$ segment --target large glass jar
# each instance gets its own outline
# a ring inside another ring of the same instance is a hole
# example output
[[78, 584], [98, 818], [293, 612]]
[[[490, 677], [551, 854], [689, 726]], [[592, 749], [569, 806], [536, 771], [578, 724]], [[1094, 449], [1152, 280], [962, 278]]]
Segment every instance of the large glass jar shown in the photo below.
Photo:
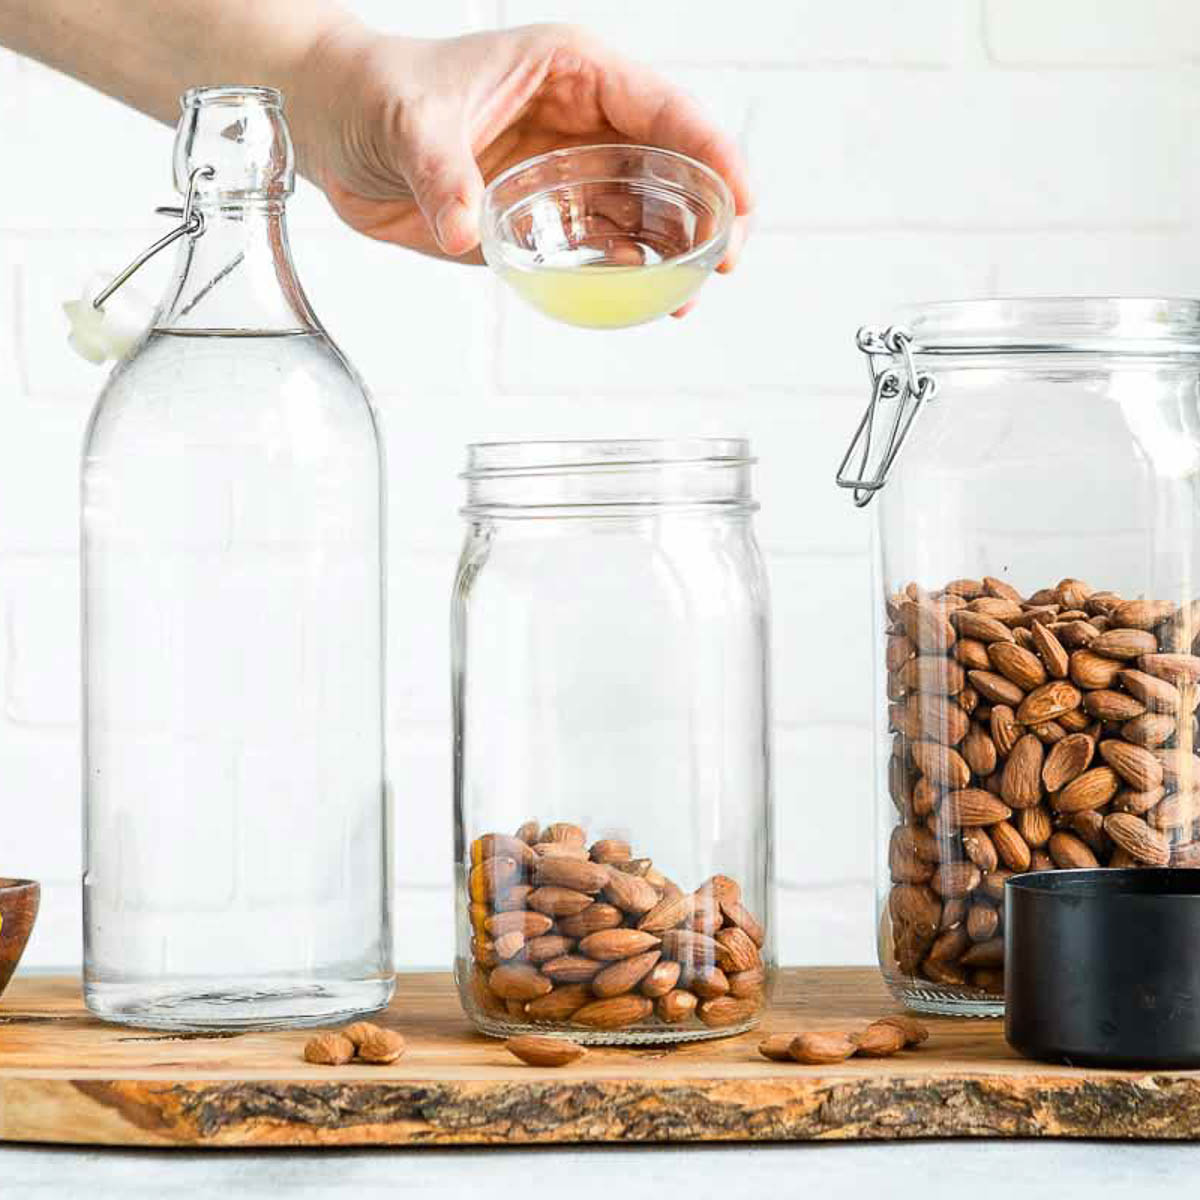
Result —
[[486, 1033], [567, 1032], [576, 1040], [609, 1043], [685, 1041], [739, 1032], [756, 1024], [765, 1001], [771, 970], [771, 813], [768, 593], [754, 532], [750, 449], [740, 440], [691, 439], [678, 441], [572, 442], [478, 445], [469, 449], [467, 533], [453, 596], [457, 937], [456, 976], [465, 1012]]
[[859, 434], [873, 434], [864, 465], [861, 442], [844, 464], [840, 481], [873, 508], [877, 575], [877, 787], [879, 798], [878, 930], [881, 967], [894, 993], [913, 1009], [995, 1015], [1003, 1004], [1003, 886], [1013, 872], [1096, 867], [1194, 866], [1200, 863], [1200, 759], [1195, 758], [1200, 592], [1200, 303], [1167, 300], [1049, 299], [936, 304], [913, 311], [904, 330], [860, 334], [860, 347], [870, 353], [877, 404]]
[[283, 214], [293, 183], [293, 155], [278, 93], [266, 88], [204, 88], [186, 94], [175, 149], [175, 181], [182, 193], [194, 181], [197, 230], [180, 241], [175, 274], [147, 337], [114, 371], [100, 396], [87, 434], [82, 467], [83, 624], [84, 628], [85, 998], [91, 1011], [109, 1020], [163, 1028], [226, 1028], [330, 1022], [382, 1007], [391, 994], [388, 812], [384, 787], [383, 474], [375, 414], [358, 377], [314, 317], [292, 268]]

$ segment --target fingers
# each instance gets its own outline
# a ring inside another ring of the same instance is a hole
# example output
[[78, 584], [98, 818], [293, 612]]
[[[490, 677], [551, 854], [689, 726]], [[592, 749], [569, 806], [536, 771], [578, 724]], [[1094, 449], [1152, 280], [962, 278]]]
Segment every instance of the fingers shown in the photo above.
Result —
[[649, 69], [613, 56], [601, 64], [601, 104], [607, 118], [614, 128], [634, 141], [675, 150], [705, 163], [719, 173], [730, 188], [738, 215], [748, 214], [754, 205], [748, 174], [743, 158], [735, 143], [715, 127], [691, 98]]
[[420, 209], [440, 248], [447, 255], [459, 257], [476, 248], [480, 242], [478, 220], [484, 185], [468, 140], [459, 130], [439, 132], [436, 126], [420, 130], [412, 148], [406, 152], [400, 166]]

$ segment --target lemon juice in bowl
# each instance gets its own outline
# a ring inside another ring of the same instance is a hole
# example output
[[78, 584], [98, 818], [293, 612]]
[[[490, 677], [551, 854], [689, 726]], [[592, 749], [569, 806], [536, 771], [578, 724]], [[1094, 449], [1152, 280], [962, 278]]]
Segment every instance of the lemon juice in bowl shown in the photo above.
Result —
[[603, 329], [623, 328], [644, 323], [676, 310], [692, 298], [725, 253], [733, 216], [733, 201], [724, 182], [706, 166], [673, 152], [644, 147], [594, 146], [552, 152], [514, 167], [491, 183], [484, 201], [483, 246], [487, 261], [524, 300], [549, 317], [574, 326]]

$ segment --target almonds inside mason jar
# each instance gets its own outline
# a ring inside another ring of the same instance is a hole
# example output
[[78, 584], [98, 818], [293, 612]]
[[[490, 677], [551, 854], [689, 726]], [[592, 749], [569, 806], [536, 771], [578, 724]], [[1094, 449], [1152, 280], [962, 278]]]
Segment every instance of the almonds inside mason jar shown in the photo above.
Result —
[[469, 941], [472, 969], [464, 993], [470, 1006], [488, 1020], [505, 1026], [560, 1027], [580, 1035], [667, 1027], [738, 1032], [755, 1023], [765, 1004], [769, 970], [761, 952], [767, 935], [760, 917], [747, 906], [741, 885], [728, 875], [714, 875], [687, 893], [623, 839], [605, 838], [590, 841], [581, 826], [559, 821], [544, 827], [529, 820], [513, 835], [486, 832], [470, 844], [466, 907], [474, 936]]
[[1123, 597], [1069, 577], [1025, 595], [1003, 579], [956, 579], [933, 591], [912, 583], [888, 599], [885, 650], [892, 754], [887, 775], [896, 817], [887, 852], [890, 887], [883, 912], [883, 939], [890, 975], [898, 981], [990, 1000], [1003, 997], [1003, 882], [1011, 873], [1032, 870], [1200, 865], [1200, 756], [1195, 755], [1200, 695], [1200, 604], [1175, 605], [1147, 597]]

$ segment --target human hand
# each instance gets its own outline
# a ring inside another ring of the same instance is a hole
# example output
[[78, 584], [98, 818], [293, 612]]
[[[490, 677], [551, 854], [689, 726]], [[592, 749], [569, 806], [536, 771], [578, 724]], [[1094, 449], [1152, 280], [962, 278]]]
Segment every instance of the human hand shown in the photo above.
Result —
[[324, 190], [337, 214], [360, 233], [431, 254], [480, 261], [478, 225], [484, 183], [511, 165], [558, 147], [605, 142], [643, 143], [675, 150], [707, 163], [723, 177], [733, 193], [737, 214], [723, 271], [735, 266], [752, 202], [745, 168], [735, 144], [711, 125], [690, 98], [650, 70], [627, 61], [571, 26], [539, 25], [434, 41], [381, 36], [349, 23], [328, 32], [306, 57], [290, 109], [302, 169]]

